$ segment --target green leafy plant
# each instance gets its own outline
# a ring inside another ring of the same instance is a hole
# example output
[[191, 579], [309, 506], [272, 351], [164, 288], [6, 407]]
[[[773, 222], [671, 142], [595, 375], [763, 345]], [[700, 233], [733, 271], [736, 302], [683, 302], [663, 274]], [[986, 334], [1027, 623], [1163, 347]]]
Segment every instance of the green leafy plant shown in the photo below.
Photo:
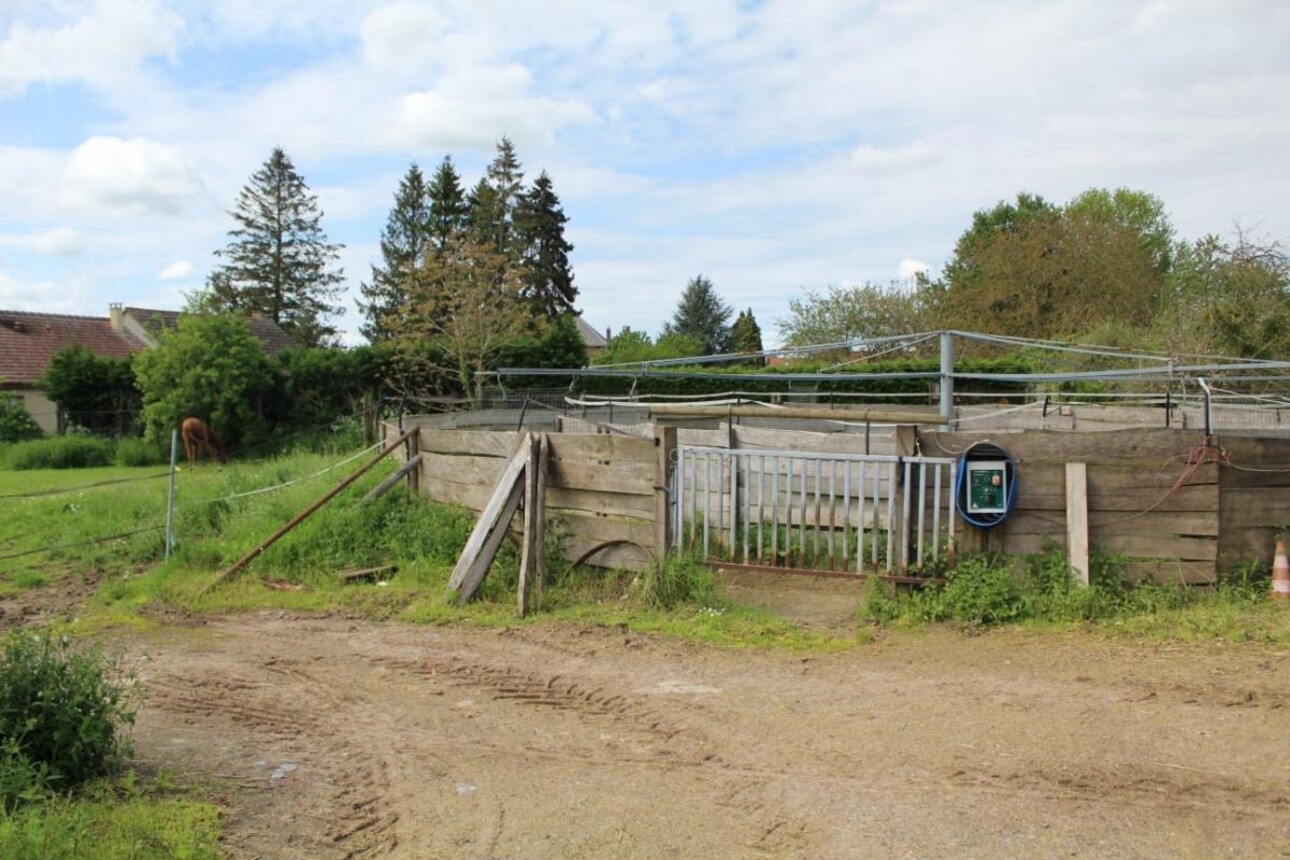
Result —
[[46, 793], [68, 791], [93, 778], [116, 774], [132, 749], [126, 728], [134, 723], [132, 679], [121, 676], [115, 663], [98, 647], [74, 648], [67, 638], [50, 633], [11, 632], [4, 640], [0, 671], [0, 785], [4, 792], [0, 799], [7, 810]]
[[114, 455], [114, 445], [108, 440], [85, 436], [68, 436], [37, 439], [16, 444], [9, 449], [7, 461], [9, 469], [19, 470], [84, 468], [111, 465]]

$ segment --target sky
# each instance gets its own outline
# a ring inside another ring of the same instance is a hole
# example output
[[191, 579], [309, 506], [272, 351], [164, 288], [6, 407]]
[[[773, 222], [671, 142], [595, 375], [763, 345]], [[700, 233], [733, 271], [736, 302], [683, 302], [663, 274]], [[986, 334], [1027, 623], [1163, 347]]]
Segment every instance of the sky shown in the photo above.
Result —
[[347, 312], [336, 321], [350, 343], [361, 342], [355, 297], [379, 257], [379, 241], [399, 180], [414, 160], [428, 173], [450, 154], [469, 188], [478, 179], [503, 135], [512, 139], [529, 181], [545, 168], [563, 205], [582, 314], [596, 329], [660, 331], [690, 279], [702, 273], [737, 311], [751, 307], [770, 345], [793, 299], [834, 286], [889, 282], [943, 267], [974, 212], [1027, 190], [1060, 203], [1091, 187], [1129, 187], [1160, 196], [1181, 239], [1245, 229], [1270, 240], [1290, 240], [1290, 4], [1280, 0], [1082, 0], [786, 0], [543, 0], [395, 0], [0, 0], [0, 308], [106, 316], [109, 303], [177, 310], [202, 285], [227, 237], [237, 192], [277, 147], [283, 147], [321, 203], [324, 231], [342, 250]]

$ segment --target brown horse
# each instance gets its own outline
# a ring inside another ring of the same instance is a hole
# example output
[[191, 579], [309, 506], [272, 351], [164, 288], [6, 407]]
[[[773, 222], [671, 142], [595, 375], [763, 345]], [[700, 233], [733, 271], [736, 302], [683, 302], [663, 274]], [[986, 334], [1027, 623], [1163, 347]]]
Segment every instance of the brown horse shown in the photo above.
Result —
[[186, 417], [181, 424], [181, 435], [190, 470], [194, 468], [199, 455], [204, 451], [209, 458], [223, 464], [225, 460], [225, 453], [221, 442], [207, 423], [198, 417]]

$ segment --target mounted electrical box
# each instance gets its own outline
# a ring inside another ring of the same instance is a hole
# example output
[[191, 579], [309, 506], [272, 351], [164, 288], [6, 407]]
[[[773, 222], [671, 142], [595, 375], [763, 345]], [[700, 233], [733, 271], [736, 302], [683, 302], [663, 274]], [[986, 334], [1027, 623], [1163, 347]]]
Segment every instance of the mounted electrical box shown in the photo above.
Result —
[[981, 460], [965, 462], [967, 489], [967, 512], [971, 514], [1001, 514], [1007, 512], [1008, 488], [1008, 462], [1001, 460]]
[[1017, 495], [1017, 471], [1015, 462], [1005, 450], [989, 442], [982, 441], [969, 446], [960, 457], [956, 471], [956, 506], [966, 522], [979, 528], [990, 529], [1003, 523], [1013, 509]]

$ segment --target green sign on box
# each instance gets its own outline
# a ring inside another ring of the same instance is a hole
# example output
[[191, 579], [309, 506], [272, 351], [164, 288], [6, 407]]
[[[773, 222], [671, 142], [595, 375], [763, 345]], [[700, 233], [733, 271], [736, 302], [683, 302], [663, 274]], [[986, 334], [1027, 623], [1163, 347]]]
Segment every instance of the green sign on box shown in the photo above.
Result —
[[1002, 513], [1006, 512], [1007, 482], [1006, 461], [970, 461], [965, 464], [967, 472], [968, 488], [968, 513]]

